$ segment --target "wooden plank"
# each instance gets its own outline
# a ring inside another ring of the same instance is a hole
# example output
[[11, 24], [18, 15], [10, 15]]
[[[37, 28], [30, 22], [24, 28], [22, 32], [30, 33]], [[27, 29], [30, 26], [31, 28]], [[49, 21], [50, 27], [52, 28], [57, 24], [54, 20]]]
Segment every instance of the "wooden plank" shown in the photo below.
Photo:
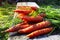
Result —
[[[39, 8], [39, 6], [34, 2], [18, 2], [16, 6], [16, 10], [18, 7], [19, 6], [33, 6]], [[21, 36], [12, 36], [7, 39], [9, 40], [26, 40], [28, 39], [24, 38], [24, 35], [19, 35]], [[17, 16], [17, 13], [15, 13], [13, 19]], [[15, 31], [14, 33], [10, 33], [10, 35], [16, 34], [17, 35]]]
[[40, 7], [34, 2], [18, 2], [17, 4], [17, 8], [19, 6], [34, 6], [38, 8]]

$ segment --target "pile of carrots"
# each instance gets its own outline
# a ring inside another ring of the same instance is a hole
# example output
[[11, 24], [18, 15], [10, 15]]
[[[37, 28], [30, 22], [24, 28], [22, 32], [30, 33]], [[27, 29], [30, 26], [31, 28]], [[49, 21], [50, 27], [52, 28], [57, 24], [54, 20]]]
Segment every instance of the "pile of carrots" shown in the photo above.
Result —
[[44, 20], [44, 16], [45, 18], [46, 14], [39, 14], [35, 17], [33, 16], [29, 16], [27, 15], [33, 11], [35, 11], [39, 8], [35, 7], [23, 6], [19, 7], [17, 7], [19, 8], [13, 11], [18, 13], [18, 16], [17, 17], [23, 20], [23, 22], [16, 25], [4, 31], [7, 32], [17, 32], [21, 34], [28, 34], [26, 36], [29, 38], [33, 38], [38, 36], [41, 35], [46, 34], [52, 31], [53, 27], [51, 27], [51, 22], [50, 22], [46, 20]]

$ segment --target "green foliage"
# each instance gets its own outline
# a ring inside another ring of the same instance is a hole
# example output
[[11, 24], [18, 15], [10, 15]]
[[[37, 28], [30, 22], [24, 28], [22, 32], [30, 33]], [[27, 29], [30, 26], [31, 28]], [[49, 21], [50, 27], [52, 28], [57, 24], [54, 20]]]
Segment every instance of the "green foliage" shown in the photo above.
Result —
[[38, 2], [36, 3], [41, 4], [50, 5], [48, 4], [56, 5], [60, 5], [60, 0], [38, 0]]
[[0, 36], [0, 40], [7, 40], [8, 36], [9, 36], [8, 33], [1, 33], [1, 32], [5, 30], [13, 25], [17, 25], [15, 24], [19, 23], [23, 21], [17, 18], [15, 18], [13, 19], [14, 14], [13, 10], [15, 9], [15, 6], [11, 5], [8, 4], [8, 5], [5, 4], [4, 6], [0, 7]]
[[60, 8], [53, 7], [52, 5], [50, 6], [42, 6], [44, 7], [41, 6], [39, 10], [39, 12], [46, 12], [47, 17], [46, 15], [45, 19], [50, 21], [54, 27], [59, 28], [60, 28], [59, 24], [60, 26]]
[[33, 11], [28, 15], [30, 16], [34, 16], [35, 17], [39, 14], [38, 11], [37, 9], [37, 11]]

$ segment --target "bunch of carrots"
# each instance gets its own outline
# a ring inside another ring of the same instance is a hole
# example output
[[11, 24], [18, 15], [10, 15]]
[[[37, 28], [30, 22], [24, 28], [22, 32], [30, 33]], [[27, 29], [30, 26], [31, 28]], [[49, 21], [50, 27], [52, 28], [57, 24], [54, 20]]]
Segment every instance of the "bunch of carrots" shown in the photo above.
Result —
[[32, 5], [32, 7], [28, 6], [21, 6], [19, 7], [15, 10], [13, 11], [18, 13], [18, 16], [17, 17], [23, 20], [23, 22], [16, 25], [4, 31], [5, 32], [17, 32], [21, 34], [27, 34], [26, 37], [31, 38], [37, 37], [37, 36], [41, 35], [46, 34], [52, 31], [53, 27], [51, 26], [51, 22], [50, 22], [46, 20], [44, 20], [44, 17], [47, 15], [43, 13], [42, 14], [38, 14], [38, 15], [34, 17], [35, 16], [28, 16], [32, 11], [36, 11], [38, 8], [37, 7], [33, 7]]

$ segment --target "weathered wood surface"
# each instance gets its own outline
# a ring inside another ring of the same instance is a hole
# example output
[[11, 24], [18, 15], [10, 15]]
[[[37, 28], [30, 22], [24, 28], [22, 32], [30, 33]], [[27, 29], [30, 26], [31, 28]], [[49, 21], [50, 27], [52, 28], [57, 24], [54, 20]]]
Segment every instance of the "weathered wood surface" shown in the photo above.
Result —
[[17, 8], [19, 6], [34, 6], [38, 8], [40, 7], [34, 2], [18, 2], [17, 4]]
[[[36, 38], [32, 39], [28, 39], [29, 40], [60, 40], [60, 36], [58, 35], [53, 35], [49, 36], [48, 37], [46, 36], [40, 36]], [[23, 36], [13, 36], [15, 37], [11, 37], [7, 40], [28, 40], [26, 39], [24, 39]]]

